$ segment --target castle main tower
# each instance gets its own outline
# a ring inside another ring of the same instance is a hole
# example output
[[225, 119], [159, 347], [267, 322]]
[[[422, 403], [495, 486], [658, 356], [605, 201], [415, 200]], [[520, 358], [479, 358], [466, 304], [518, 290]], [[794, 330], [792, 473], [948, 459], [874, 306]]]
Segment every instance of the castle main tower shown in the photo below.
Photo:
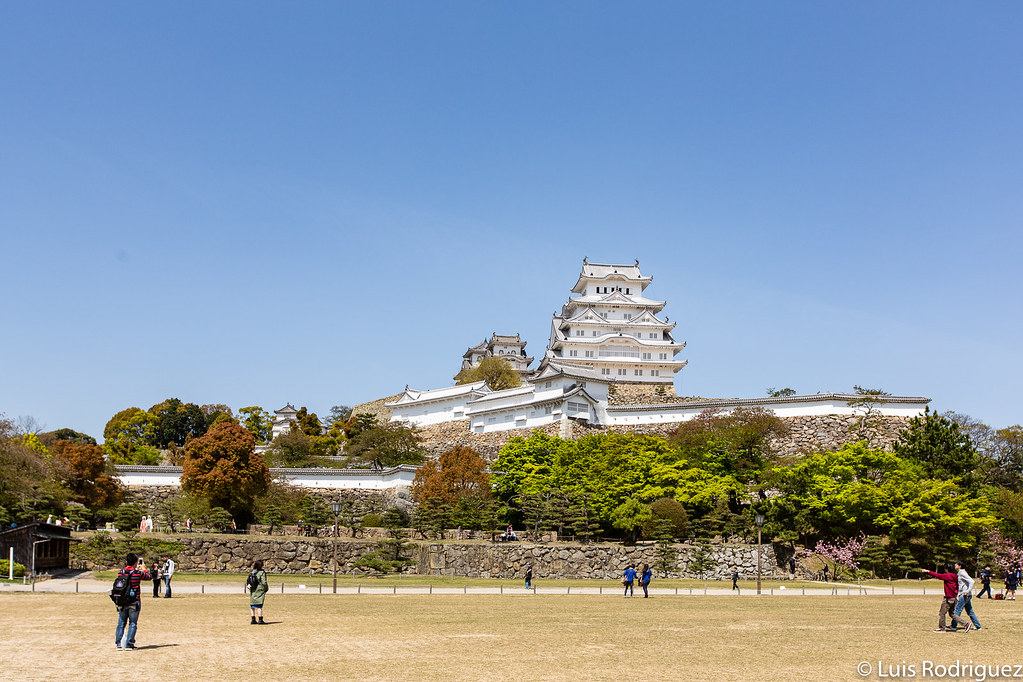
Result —
[[571, 291], [579, 296], [569, 298], [560, 315], [554, 313], [550, 341], [540, 369], [549, 364], [592, 369], [604, 378], [631, 383], [672, 384], [676, 373], [687, 363], [673, 359], [686, 345], [674, 340], [672, 334], [675, 324], [656, 316], [665, 307], [665, 302], [645, 298], [643, 292], [653, 279], [642, 275], [638, 260], [632, 265], [590, 263], [584, 258], [581, 273]]

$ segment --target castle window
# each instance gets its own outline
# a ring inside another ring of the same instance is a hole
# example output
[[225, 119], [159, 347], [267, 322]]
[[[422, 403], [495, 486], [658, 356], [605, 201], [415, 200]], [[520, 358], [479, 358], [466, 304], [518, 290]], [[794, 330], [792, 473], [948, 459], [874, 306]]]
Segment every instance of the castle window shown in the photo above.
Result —
[[651, 375], [654, 376], [659, 376], [659, 370], [651, 370]]
[[643, 370], [637, 369], [638, 370], [634, 370], [634, 375], [637, 376], [642, 376], [643, 374]]
[[611, 371], [609, 368], [602, 368], [600, 372], [604, 375], [610, 375]]
[[622, 368], [621, 368], [619, 369], [618, 370], [618, 375], [623, 376], [627, 374], [627, 370]]
[[650, 360], [651, 358], [651, 353], [643, 353], [643, 359], [646, 360]]
[[628, 288], [626, 288], [626, 294], [629, 294], [630, 293], [630, 289]]
[[545, 381], [545, 388], [551, 388], [551, 381], [547, 381], [546, 383]]

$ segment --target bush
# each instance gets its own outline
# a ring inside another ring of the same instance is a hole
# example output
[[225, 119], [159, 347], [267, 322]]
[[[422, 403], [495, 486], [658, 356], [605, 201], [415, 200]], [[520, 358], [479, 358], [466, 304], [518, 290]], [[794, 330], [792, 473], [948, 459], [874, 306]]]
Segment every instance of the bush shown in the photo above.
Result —
[[381, 515], [374, 513], [368, 513], [362, 518], [361, 527], [376, 528], [383, 527], [383, 521]]
[[[10, 560], [4, 559], [0, 561], [0, 579], [7, 578], [10, 574]], [[23, 577], [26, 572], [25, 566], [16, 562], [14, 564], [14, 569], [13, 573], [14, 577]]]
[[644, 537], [653, 537], [664, 536], [672, 538], [679, 538], [686, 537], [689, 532], [689, 521], [683, 506], [675, 500], [670, 498], [660, 498], [649, 504], [653, 516], [644, 527], [643, 532]]

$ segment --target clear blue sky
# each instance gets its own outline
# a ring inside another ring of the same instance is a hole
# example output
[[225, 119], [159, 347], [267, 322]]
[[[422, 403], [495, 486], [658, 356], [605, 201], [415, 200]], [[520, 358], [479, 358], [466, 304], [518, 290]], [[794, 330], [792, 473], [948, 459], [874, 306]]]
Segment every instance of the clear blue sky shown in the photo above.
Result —
[[1023, 2], [716, 3], [474, 2], [1, 3], [0, 12], [0, 281], [6, 304], [0, 335], [0, 413], [100, 436], [108, 417], [129, 406], [148, 407], [166, 398], [275, 409], [290, 401], [319, 413], [412, 388], [447, 386], [466, 348], [492, 333], [520, 333], [538, 358], [586, 255], [593, 262], [633, 262], [655, 278], [647, 293], [664, 301], [689, 364], [675, 380], [680, 395], [761, 397], [768, 387], [791, 387], [802, 393], [851, 390], [854, 384], [933, 398], [934, 409], [960, 411], [999, 427], [1020, 422], [1023, 178]]

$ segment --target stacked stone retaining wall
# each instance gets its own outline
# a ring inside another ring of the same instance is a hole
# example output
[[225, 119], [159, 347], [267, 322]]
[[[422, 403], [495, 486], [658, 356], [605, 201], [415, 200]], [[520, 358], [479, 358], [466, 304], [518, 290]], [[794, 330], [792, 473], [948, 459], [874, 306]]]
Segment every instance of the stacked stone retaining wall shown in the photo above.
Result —
[[[781, 418], [788, 428], [787, 433], [773, 442], [772, 446], [782, 455], [796, 455], [814, 451], [833, 451], [850, 442], [865, 440], [873, 447], [889, 447], [897, 440], [899, 432], [908, 427], [909, 417], [883, 416], [873, 418], [865, 426], [859, 416], [845, 415], [819, 415]], [[457, 446], [471, 447], [490, 461], [496, 460], [502, 447], [514, 437], [528, 438], [535, 429], [518, 429], [482, 434], [470, 433], [468, 419], [426, 426], [419, 429], [429, 454], [434, 457]], [[574, 420], [569, 422], [570, 438], [574, 440], [585, 435], [615, 432], [668, 436], [678, 428], [681, 422], [627, 426], [593, 426]], [[538, 428], [550, 436], [559, 436], [561, 424], [554, 423]]]
[[[606, 579], [618, 577], [630, 563], [638, 567], [645, 562], [656, 568], [658, 577], [664, 577], [658, 548], [653, 545], [625, 546], [618, 544], [551, 544], [423, 541], [414, 543], [412, 554], [417, 564], [409, 571], [414, 574], [513, 579], [521, 578], [527, 564], [532, 563], [536, 578]], [[332, 572], [333, 542], [329, 539], [232, 536], [194, 534], [171, 536], [184, 547], [175, 557], [177, 570], [188, 572], [241, 572], [249, 568], [256, 559], [263, 559], [267, 572], [279, 574], [327, 574]], [[682, 543], [670, 546], [676, 567], [667, 572], [669, 577], [728, 580], [734, 567], [744, 578], [756, 575], [757, 545], [727, 544], [702, 546]], [[337, 542], [338, 570], [342, 573], [351, 573], [357, 560], [364, 554], [377, 548], [376, 541], [343, 539]], [[782, 563], [788, 558], [784, 552], [777, 553], [770, 543], [762, 546], [762, 570], [764, 575], [780, 579], [787, 577]], [[72, 567], [88, 569], [100, 568], [84, 561], [72, 558]], [[705, 566], [697, 571], [698, 562]]]

